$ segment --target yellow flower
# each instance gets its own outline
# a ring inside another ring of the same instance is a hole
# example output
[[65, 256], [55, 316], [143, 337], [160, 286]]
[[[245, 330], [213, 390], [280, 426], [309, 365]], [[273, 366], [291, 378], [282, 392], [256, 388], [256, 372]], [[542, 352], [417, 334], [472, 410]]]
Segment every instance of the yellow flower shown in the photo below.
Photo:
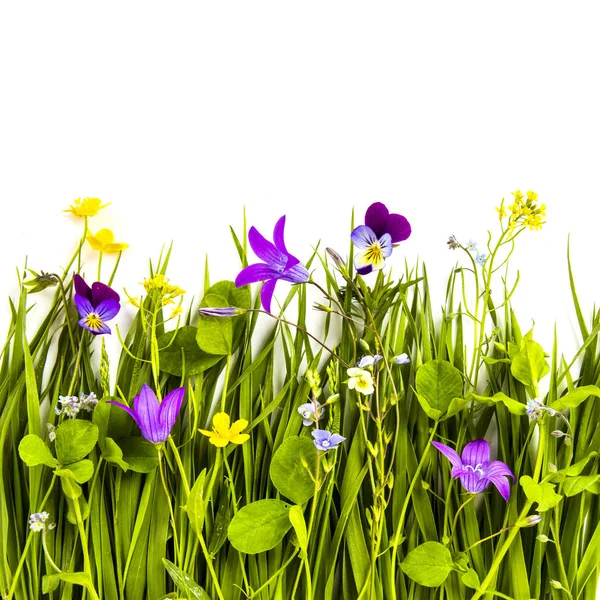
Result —
[[239, 433], [248, 426], [248, 421], [244, 419], [239, 419], [230, 426], [230, 417], [226, 412], [221, 412], [214, 415], [213, 420], [213, 431], [199, 430], [200, 433], [209, 437], [209, 442], [218, 447], [225, 447], [230, 442], [237, 444], [242, 444], [249, 439], [250, 435]]
[[530, 230], [538, 230], [542, 228], [542, 217], [539, 215], [535, 215], [531, 214], [524, 223], [529, 227]]
[[537, 213], [542, 216], [546, 216], [546, 205], [540, 205], [537, 209]]
[[346, 370], [350, 378], [347, 383], [349, 389], [354, 389], [361, 394], [368, 395], [374, 393], [374, 387], [372, 374], [368, 371], [355, 367], [353, 367]]
[[497, 210], [499, 215], [499, 219], [501, 220], [506, 217], [506, 209], [503, 204], [499, 207], [496, 207], [496, 211]]
[[92, 248], [101, 252], [112, 253], [120, 252], [129, 247], [128, 244], [122, 243], [114, 243], [114, 235], [112, 231], [108, 229], [101, 229], [94, 235], [88, 233], [87, 240]]
[[531, 190], [530, 189], [527, 193], [527, 200], [529, 201], [533, 201], [537, 200], [538, 196], [538, 194]]
[[177, 306], [176, 309], [175, 307], [171, 313], [171, 319], [181, 314], [182, 313], [182, 309], [181, 306]]
[[511, 192], [515, 199], [515, 203], [520, 203], [524, 198], [524, 197], [520, 190], [518, 190], [514, 192]]
[[110, 203], [102, 205], [100, 199], [96, 198], [78, 198], [72, 204], [69, 209], [62, 211], [65, 212], [69, 212], [78, 217], [90, 217], [94, 216], [102, 209], [109, 205]]

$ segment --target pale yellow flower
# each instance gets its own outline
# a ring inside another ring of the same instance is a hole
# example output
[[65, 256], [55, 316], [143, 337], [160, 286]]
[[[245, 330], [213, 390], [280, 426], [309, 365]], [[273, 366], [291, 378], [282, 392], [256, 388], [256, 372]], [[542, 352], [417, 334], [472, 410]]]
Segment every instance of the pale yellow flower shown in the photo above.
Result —
[[171, 319], [181, 314], [182, 314], [182, 307], [180, 306], [178, 306], [172, 310], [171, 315]]
[[368, 395], [374, 393], [374, 384], [372, 374], [368, 371], [355, 367], [353, 367], [346, 370], [350, 378], [347, 383], [349, 389], [354, 389], [361, 394]]
[[94, 235], [90, 233], [87, 236], [87, 240], [93, 249], [101, 252], [110, 253], [115, 253], [120, 252], [129, 247], [128, 244], [122, 243], [114, 243], [114, 233], [109, 229], [101, 229]]
[[213, 431], [199, 430], [199, 432], [208, 437], [210, 442], [217, 447], [226, 447], [230, 441], [235, 444], [242, 444], [248, 440], [250, 436], [247, 434], [243, 434], [240, 432], [248, 426], [248, 421], [244, 419], [240, 419], [230, 425], [230, 417], [226, 412], [221, 412], [214, 415], [213, 420]]
[[506, 209], [504, 205], [499, 206], [501, 207], [496, 207], [497, 212], [498, 210], [499, 219], [501, 220], [506, 217]]
[[100, 199], [96, 198], [91, 198], [79, 198], [75, 200], [69, 209], [62, 211], [65, 212], [69, 212], [74, 215], [80, 217], [90, 217], [94, 216], [102, 209], [109, 205], [110, 203], [102, 205]]

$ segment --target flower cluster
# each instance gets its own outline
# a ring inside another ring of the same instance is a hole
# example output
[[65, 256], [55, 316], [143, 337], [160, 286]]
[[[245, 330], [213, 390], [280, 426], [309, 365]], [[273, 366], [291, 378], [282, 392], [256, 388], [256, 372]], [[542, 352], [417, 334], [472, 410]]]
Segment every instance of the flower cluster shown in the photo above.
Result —
[[501, 220], [508, 216], [508, 227], [512, 229], [518, 226], [525, 226], [532, 230], [539, 230], [545, 222], [541, 219], [546, 216], [546, 206], [542, 204], [538, 204], [538, 194], [530, 190], [524, 196], [519, 189], [512, 193], [514, 200], [513, 204], [508, 207], [509, 215], [503, 202], [497, 210]]
[[487, 255], [479, 252], [477, 246], [477, 242], [470, 239], [467, 245], [467, 250], [475, 255], [474, 259], [475, 263], [479, 265], [479, 266], [483, 266], [485, 262]]
[[149, 294], [156, 290], [161, 300], [162, 305], [174, 304], [176, 298], [183, 296], [187, 292], [177, 286], [170, 284], [168, 278], [161, 274], [158, 274], [149, 279], [144, 279], [143, 285], [145, 290]]
[[[87, 394], [80, 392], [78, 396], [58, 396], [61, 407], [55, 406], [55, 413], [58, 415], [62, 415], [68, 418], [75, 418], [81, 409], [87, 412], [92, 412], [98, 401], [98, 399], [94, 393]], [[50, 435], [49, 435], [51, 442], [54, 438], [54, 431], [50, 429]]]
[[43, 511], [43, 512], [31, 514], [29, 518], [29, 526], [33, 532], [37, 532], [54, 529], [55, 524], [50, 524], [46, 525], [46, 523], [49, 518], [49, 513]]

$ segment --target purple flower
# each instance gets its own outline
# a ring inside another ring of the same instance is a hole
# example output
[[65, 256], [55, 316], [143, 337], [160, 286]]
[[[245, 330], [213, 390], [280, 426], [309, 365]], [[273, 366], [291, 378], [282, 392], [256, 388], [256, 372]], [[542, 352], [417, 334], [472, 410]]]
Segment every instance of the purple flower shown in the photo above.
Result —
[[119, 302], [120, 298], [118, 294], [108, 286], [100, 282], [96, 282], [92, 284], [91, 289], [79, 274], [74, 274], [74, 280], [75, 290], [74, 301], [80, 316], [79, 325], [88, 330], [95, 335], [111, 333], [111, 329], [106, 323], [117, 315], [120, 309]]
[[274, 230], [274, 244], [265, 239], [254, 227], [250, 228], [248, 238], [254, 253], [265, 263], [258, 263], [250, 265], [242, 270], [238, 275], [235, 282], [236, 286], [239, 287], [260, 281], [264, 281], [261, 291], [261, 301], [265, 311], [270, 312], [271, 301], [276, 283], [281, 279], [293, 283], [306, 283], [309, 279], [309, 273], [299, 260], [287, 251], [284, 240], [285, 215], [277, 221]]
[[368, 355], [364, 355], [356, 364], [357, 367], [362, 369], [366, 367], [372, 366], [384, 358], [380, 355], [376, 355], [372, 356]]
[[167, 440], [178, 415], [186, 388], [178, 388], [168, 393], [160, 403], [151, 388], [144, 384], [139, 395], [134, 398], [134, 410], [125, 405], [114, 401], [108, 401], [120, 407], [129, 413], [138, 425], [144, 438], [155, 444], [161, 443]]
[[407, 239], [411, 233], [411, 227], [408, 221], [404, 216], [397, 214], [391, 214], [383, 203], [375, 202], [367, 210], [365, 216], [365, 224], [354, 229], [351, 235], [351, 239], [355, 246], [360, 249], [355, 258], [355, 267], [360, 275], [365, 275], [374, 270], [380, 270], [384, 265], [385, 259], [392, 254], [393, 245]]
[[336, 449], [336, 446], [347, 439], [338, 434], [334, 434], [325, 430], [317, 429], [310, 432], [314, 439], [314, 443], [317, 449], [321, 451], [327, 451], [332, 449]]
[[210, 317], [225, 318], [238, 316], [246, 313], [248, 309], [244, 309], [236, 307], [204, 307], [198, 309], [198, 313], [203, 316]]
[[490, 462], [490, 450], [488, 442], [482, 439], [470, 442], [465, 446], [461, 458], [456, 451], [444, 444], [437, 442], [430, 442], [453, 464], [452, 473], [453, 478], [459, 477], [464, 488], [471, 493], [481, 493], [490, 483], [494, 484], [504, 499], [508, 501], [510, 494], [510, 485], [507, 477], [512, 477], [514, 482], [514, 475], [506, 464], [500, 461]]
[[408, 364], [410, 363], [410, 359], [406, 353], [403, 353], [399, 355], [395, 357], [394, 356], [393, 362], [397, 365], [401, 365]]

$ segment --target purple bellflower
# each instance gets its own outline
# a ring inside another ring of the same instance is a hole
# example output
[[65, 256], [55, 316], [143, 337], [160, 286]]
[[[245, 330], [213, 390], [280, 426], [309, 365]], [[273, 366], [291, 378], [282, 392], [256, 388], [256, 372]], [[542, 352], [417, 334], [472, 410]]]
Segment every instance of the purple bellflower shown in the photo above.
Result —
[[404, 216], [395, 213], [390, 214], [384, 203], [375, 202], [367, 210], [365, 216], [365, 225], [361, 225], [352, 230], [351, 239], [354, 245], [360, 250], [355, 257], [355, 268], [359, 274], [364, 275], [384, 267], [385, 261], [392, 253], [393, 245], [407, 239], [411, 233], [411, 227], [408, 221]]
[[462, 459], [456, 451], [444, 444], [437, 442], [430, 442], [453, 464], [452, 473], [453, 478], [460, 478], [462, 486], [469, 492], [474, 494], [482, 492], [492, 482], [507, 502], [510, 495], [510, 485], [507, 477], [515, 479], [512, 472], [506, 464], [500, 461], [490, 461], [490, 447], [486, 440], [480, 439], [468, 443], [463, 450]]
[[139, 395], [134, 398], [133, 410], [127, 406], [118, 402], [110, 401], [110, 403], [118, 406], [130, 414], [139, 427], [144, 438], [157, 445], [167, 440], [178, 415], [186, 388], [178, 388], [167, 394], [160, 403], [150, 387], [144, 384]]
[[258, 231], [254, 226], [249, 229], [248, 239], [253, 251], [264, 263], [255, 263], [243, 269], [238, 275], [235, 282], [236, 286], [239, 287], [260, 281], [264, 281], [261, 291], [261, 302], [265, 311], [270, 312], [271, 302], [276, 282], [281, 279], [293, 283], [306, 283], [309, 279], [309, 273], [299, 260], [287, 251], [284, 240], [285, 215], [277, 221], [274, 230], [274, 243], [268, 242]]
[[321, 451], [326, 451], [334, 449], [342, 442], [346, 440], [343, 436], [320, 429], [317, 429], [310, 432], [314, 439], [314, 443], [317, 449]]
[[94, 335], [107, 334], [111, 334], [111, 329], [106, 323], [117, 315], [120, 309], [119, 296], [115, 291], [108, 286], [100, 282], [94, 282], [90, 288], [80, 275], [74, 274], [74, 281], [75, 290], [74, 301], [80, 316], [79, 325], [88, 330]]

